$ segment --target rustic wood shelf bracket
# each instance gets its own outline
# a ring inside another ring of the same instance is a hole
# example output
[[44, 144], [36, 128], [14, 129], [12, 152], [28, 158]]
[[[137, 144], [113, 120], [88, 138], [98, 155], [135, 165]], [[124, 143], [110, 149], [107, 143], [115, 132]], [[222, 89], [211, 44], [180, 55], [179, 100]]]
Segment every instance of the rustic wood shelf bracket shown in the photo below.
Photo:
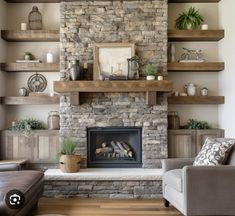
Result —
[[80, 104], [80, 96], [79, 92], [72, 92], [69, 94], [70, 100], [70, 104], [73, 106], [79, 106]]
[[157, 105], [157, 92], [148, 92], [150, 91], [146, 92], [146, 104], [149, 105]]

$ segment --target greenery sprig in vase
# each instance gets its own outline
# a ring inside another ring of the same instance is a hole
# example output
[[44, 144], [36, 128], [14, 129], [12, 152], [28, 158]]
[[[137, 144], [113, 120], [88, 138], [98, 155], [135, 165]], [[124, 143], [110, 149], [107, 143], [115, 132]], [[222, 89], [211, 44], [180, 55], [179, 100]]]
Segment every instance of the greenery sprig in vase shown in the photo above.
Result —
[[178, 29], [195, 29], [199, 28], [202, 23], [204, 22], [204, 17], [198, 13], [200, 12], [193, 7], [190, 7], [188, 10], [188, 11], [181, 13], [177, 19], [176, 20], [175, 27]]

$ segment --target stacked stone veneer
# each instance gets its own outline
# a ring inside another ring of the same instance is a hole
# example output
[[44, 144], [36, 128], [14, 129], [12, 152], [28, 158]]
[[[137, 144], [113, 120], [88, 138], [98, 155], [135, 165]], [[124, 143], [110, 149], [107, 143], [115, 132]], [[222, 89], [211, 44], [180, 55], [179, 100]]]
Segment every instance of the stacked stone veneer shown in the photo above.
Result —
[[118, 198], [116, 199], [123, 198], [131, 199], [134, 198], [143, 198], [145, 199], [158, 198], [162, 196], [162, 184], [161, 180], [157, 180], [153, 181], [152, 180], [146, 181], [140, 180], [142, 181], [70, 181], [65, 181], [51, 180], [49, 181], [45, 181], [44, 188], [44, 197], [69, 197], [92, 198]]
[[[143, 63], [151, 62], [159, 64], [164, 72], [166, 72], [167, 52], [167, 0], [117, 1], [88, 1], [82, 0], [71, 2], [61, 2], [61, 80], [69, 78], [65, 71], [69, 60], [77, 58], [82, 62], [93, 60], [93, 43], [122, 42], [134, 42], [136, 45], [136, 53], [141, 59]], [[143, 127], [143, 153], [142, 157], [143, 161], [143, 167], [148, 168], [155, 168], [160, 166], [159, 159], [167, 157], [167, 101], [163, 96], [158, 106], [147, 106], [145, 103], [145, 93], [85, 93], [81, 95], [81, 106], [70, 106], [69, 97], [62, 97], [60, 108], [61, 122], [61, 136], [71, 136], [79, 138], [79, 142], [78, 152], [82, 155], [82, 166], [86, 168], [87, 152], [87, 127], [126, 126], [139, 126]]]
[[145, 103], [145, 94], [137, 93], [124, 93], [120, 94], [108, 93], [104, 94], [100, 93], [94, 94], [83, 94], [80, 106], [69, 106], [68, 103], [61, 103], [61, 136], [71, 136], [79, 138], [79, 143], [78, 152], [82, 155], [83, 161], [83, 167], [86, 167], [87, 149], [87, 128], [90, 127], [124, 126], [142, 126], [142, 155], [143, 167], [148, 168], [155, 168], [160, 166], [159, 159], [167, 157], [167, 105], [163, 104], [165, 100], [163, 100], [162, 105], [154, 106], [147, 106]]
[[149, 62], [157, 63], [161, 66], [163, 71], [166, 72], [167, 56], [167, 0], [145, 0], [135, 1], [131, 0], [127, 1], [123, 0], [106, 1], [99, 0], [95, 1], [79, 0], [80, 1], [66, 2], [62, 2], [60, 7], [61, 17], [61, 72], [61, 78], [66, 79], [65, 69], [69, 60], [77, 58], [82, 62], [93, 60], [93, 43], [124, 42], [136, 43], [136, 53], [141, 59], [143, 64]]

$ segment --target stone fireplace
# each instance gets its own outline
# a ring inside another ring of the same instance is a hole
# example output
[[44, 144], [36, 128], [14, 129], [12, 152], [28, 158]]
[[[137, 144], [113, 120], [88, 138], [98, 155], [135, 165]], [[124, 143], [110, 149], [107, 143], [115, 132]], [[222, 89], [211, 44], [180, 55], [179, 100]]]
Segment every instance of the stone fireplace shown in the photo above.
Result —
[[[167, 0], [114, 1], [108, 0], [106, 1], [83, 1], [61, 2], [61, 80], [67, 80], [66, 67], [69, 61], [75, 58], [79, 59], [81, 63], [93, 61], [93, 43], [130, 42], [136, 44], [136, 53], [141, 59], [142, 65], [149, 62], [156, 63], [161, 67], [162, 72], [166, 74], [167, 54]], [[152, 168], [160, 167], [160, 159], [167, 157], [167, 100], [164, 94], [158, 99], [158, 104], [153, 106], [146, 105], [145, 98], [145, 93], [98, 93], [80, 93], [80, 106], [72, 106], [70, 102], [70, 98], [66, 96], [62, 97], [60, 106], [61, 124], [60, 135], [78, 138], [79, 144], [77, 150], [82, 156], [82, 167], [86, 168], [92, 166], [92, 155], [94, 157], [94, 150], [98, 149], [102, 143], [96, 143], [95, 149], [93, 149], [93, 155], [88, 152], [90, 146], [87, 145], [90, 139], [89, 134], [91, 128], [126, 128], [130, 127], [141, 128], [141, 137], [139, 149], [142, 152], [138, 155], [134, 154], [137, 160], [135, 167]], [[107, 140], [109, 148], [111, 141], [118, 142], [123, 142], [123, 135], [119, 134], [119, 138], [114, 138], [117, 140]], [[117, 161], [117, 158], [110, 163], [114, 166]], [[114, 156], [110, 154], [106, 157]], [[129, 160], [130, 165], [132, 160]]]

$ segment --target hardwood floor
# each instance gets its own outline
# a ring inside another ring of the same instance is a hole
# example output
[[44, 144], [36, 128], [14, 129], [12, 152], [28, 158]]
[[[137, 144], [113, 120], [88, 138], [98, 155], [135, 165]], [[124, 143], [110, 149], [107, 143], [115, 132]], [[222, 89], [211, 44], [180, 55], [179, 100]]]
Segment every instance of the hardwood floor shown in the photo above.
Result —
[[176, 209], [172, 207], [166, 208], [164, 207], [161, 199], [153, 200], [116, 200], [84, 199], [70, 198], [60, 199], [46, 198], [42, 198], [39, 202], [38, 208], [34, 211], [33, 216], [79, 216], [135, 216], [146, 216], [150, 215], [155, 216], [182, 216]]

